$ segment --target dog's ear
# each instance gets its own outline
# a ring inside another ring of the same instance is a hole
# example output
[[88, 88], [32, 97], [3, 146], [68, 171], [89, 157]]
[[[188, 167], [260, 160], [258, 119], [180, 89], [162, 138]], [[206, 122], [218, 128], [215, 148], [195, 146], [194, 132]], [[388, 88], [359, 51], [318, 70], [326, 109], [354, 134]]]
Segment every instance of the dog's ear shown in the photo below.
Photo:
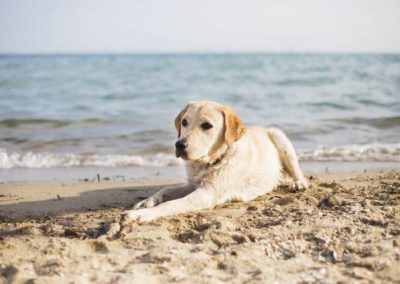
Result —
[[245, 132], [245, 128], [243, 124], [238, 116], [231, 108], [225, 107], [221, 110], [224, 117], [225, 137], [225, 141], [229, 148], [230, 147], [231, 147], [235, 141], [239, 140], [243, 135]]
[[183, 116], [186, 112], [189, 106], [189, 104], [185, 106], [176, 117], [175, 120], [175, 126], [178, 133], [178, 138], [180, 137], [181, 133], [181, 121]]

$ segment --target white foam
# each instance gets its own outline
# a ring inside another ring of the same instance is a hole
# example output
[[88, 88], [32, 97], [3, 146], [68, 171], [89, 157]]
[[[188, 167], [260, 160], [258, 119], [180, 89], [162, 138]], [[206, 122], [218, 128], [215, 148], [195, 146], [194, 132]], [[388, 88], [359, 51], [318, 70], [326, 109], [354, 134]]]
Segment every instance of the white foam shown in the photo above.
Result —
[[124, 155], [81, 155], [69, 154], [47, 153], [35, 153], [31, 152], [23, 153], [7, 153], [4, 149], [0, 149], [0, 169], [21, 168], [41, 168], [64, 167], [83, 167], [88, 166], [111, 167], [145, 166], [156, 167], [162, 167], [176, 165], [180, 165], [184, 164], [181, 160], [172, 155], [161, 153], [156, 154], [152, 156]]
[[[31, 152], [23, 153], [9, 153], [4, 149], [0, 149], [0, 169], [21, 168], [42, 168], [65, 167], [88, 167], [92, 166], [105, 167], [127, 167], [134, 166], [139, 167], [143, 166], [156, 167], [161, 167], [183, 165], [183, 161], [170, 154], [159, 153], [151, 156], [127, 155], [84, 155], [70, 154], [48, 153], [35, 153]], [[363, 161], [396, 162], [400, 162], [400, 143], [382, 144], [378, 144], [355, 145], [351, 145], [332, 147], [321, 147], [311, 150], [298, 151], [300, 161]]]
[[400, 162], [400, 143], [383, 144], [375, 143], [374, 144], [354, 145], [348, 145], [332, 147], [318, 147], [317, 149], [309, 150], [299, 151], [299, 159], [303, 161], [353, 161], [351, 162], [360, 161], [368, 161], [391, 162]]

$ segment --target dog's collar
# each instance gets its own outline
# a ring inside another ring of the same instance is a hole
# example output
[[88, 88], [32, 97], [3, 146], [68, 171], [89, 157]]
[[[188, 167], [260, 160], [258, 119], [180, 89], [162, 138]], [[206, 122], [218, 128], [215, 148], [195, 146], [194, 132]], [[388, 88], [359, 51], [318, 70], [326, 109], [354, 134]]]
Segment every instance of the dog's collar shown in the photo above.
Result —
[[206, 169], [209, 169], [219, 164], [225, 156], [226, 152], [224, 152], [221, 156], [212, 162], [206, 164]]

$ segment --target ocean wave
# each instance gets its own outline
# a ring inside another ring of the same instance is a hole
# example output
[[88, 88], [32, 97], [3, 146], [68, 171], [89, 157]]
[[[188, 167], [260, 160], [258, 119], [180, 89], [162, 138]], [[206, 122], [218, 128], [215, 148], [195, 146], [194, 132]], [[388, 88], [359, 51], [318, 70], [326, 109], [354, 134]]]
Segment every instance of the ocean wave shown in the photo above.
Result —
[[21, 168], [42, 168], [65, 167], [88, 167], [92, 166], [105, 167], [139, 167], [143, 166], [156, 167], [163, 167], [177, 165], [182, 165], [182, 161], [169, 154], [160, 153], [150, 156], [128, 155], [85, 155], [69, 154], [47, 153], [35, 153], [31, 152], [23, 153], [7, 153], [4, 149], [0, 149], [0, 169]]
[[[47, 153], [36, 153], [32, 152], [22, 153], [7, 153], [5, 149], [0, 149], [0, 169], [21, 168], [41, 168], [64, 167], [88, 167], [92, 166], [101, 167], [162, 167], [183, 165], [183, 161], [170, 154], [160, 153], [152, 155], [117, 155], [113, 154], [107, 155], [90, 155]], [[371, 162], [375, 161], [384, 162], [400, 162], [400, 143], [394, 143], [390, 144], [377, 144], [355, 145], [349, 145], [333, 147], [320, 147], [316, 149], [298, 151], [299, 161], [350, 161], [354, 162], [359, 161]]]
[[283, 86], [319, 86], [332, 85], [336, 83], [337, 82], [337, 78], [333, 77], [319, 77], [311, 78], [313, 77], [309, 78], [300, 78], [286, 79], [280, 80], [275, 82], [276, 85]]
[[387, 162], [400, 162], [400, 143], [385, 144], [373, 143], [375, 144], [353, 145], [348, 145], [332, 147], [320, 147], [316, 149], [309, 150], [299, 151], [299, 159], [302, 161], [362, 161], [370, 162], [372, 161]]
[[330, 109], [345, 110], [350, 110], [354, 108], [352, 107], [342, 103], [328, 102], [315, 102], [313, 103], [307, 103], [304, 105], [310, 106], [317, 109], [324, 108]]
[[6, 119], [0, 120], [0, 126], [8, 128], [12, 128], [24, 126], [30, 126], [34, 125], [43, 126], [48, 126], [56, 128], [60, 127], [73, 126], [79, 127], [82, 126], [102, 125], [103, 124], [111, 123], [114, 121], [109, 121], [101, 119], [93, 118], [81, 120], [59, 120], [45, 119], [29, 118], [24, 119]]
[[399, 127], [400, 125], [400, 116], [390, 116], [392, 117], [371, 118], [364, 118], [356, 117], [341, 119], [337, 119], [336, 121], [340, 123], [352, 124], [359, 125], [367, 125], [378, 129], [382, 129], [395, 127]]

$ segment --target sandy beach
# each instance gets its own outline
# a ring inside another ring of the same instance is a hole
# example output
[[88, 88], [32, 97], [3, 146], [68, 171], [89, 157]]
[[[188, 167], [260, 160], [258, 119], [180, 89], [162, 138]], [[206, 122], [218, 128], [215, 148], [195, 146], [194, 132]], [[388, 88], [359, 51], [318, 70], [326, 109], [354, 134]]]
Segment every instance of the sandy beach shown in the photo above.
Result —
[[0, 283], [27, 283], [163, 283], [167, 282], [188, 283], [289, 283], [303, 282], [348, 283], [400, 282], [400, 171], [382, 171], [378, 172], [339, 173], [308, 175], [312, 187], [304, 191], [292, 191], [283, 185], [273, 192], [248, 203], [232, 203], [209, 210], [164, 218], [142, 224], [119, 222], [121, 213], [127, 208], [167, 184], [181, 183], [182, 180], [126, 182], [105, 182], [0, 184]]
[[[141, 284], [164, 283], [295, 284], [400, 283], [400, 1], [129, 1], [125, 0], [109, 1], [0, 1], [0, 284], [117, 283]], [[132, 209], [146, 207], [187, 194], [186, 199], [138, 212]], [[190, 184], [169, 188], [149, 200], [141, 202], [166, 186], [183, 185], [187, 179]]]

